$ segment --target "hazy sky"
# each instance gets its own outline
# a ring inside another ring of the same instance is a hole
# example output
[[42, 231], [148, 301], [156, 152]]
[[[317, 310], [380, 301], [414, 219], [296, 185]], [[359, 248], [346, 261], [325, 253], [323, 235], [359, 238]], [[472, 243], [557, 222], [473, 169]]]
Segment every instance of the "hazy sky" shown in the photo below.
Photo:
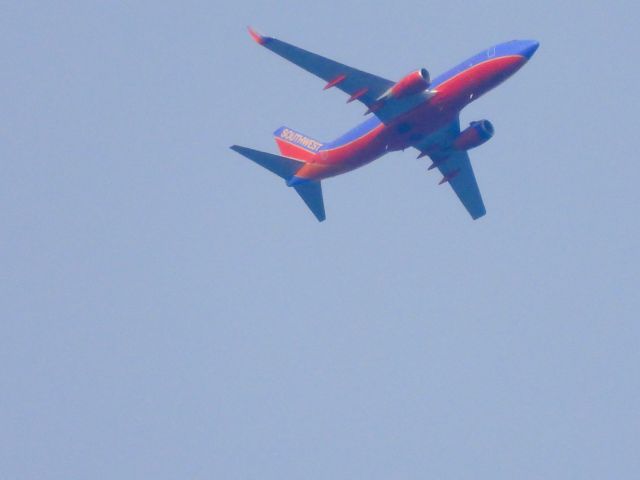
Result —
[[[352, 479], [634, 479], [640, 470], [639, 179], [638, 124], [640, 58], [637, 2], [398, 1], [377, 4], [363, 1], [286, 2], [49, 2], [3, 1], [0, 7], [0, 226], [0, 477], [4, 479]], [[233, 143], [275, 152], [272, 132], [283, 124], [321, 140], [330, 140], [362, 120], [364, 109], [337, 91], [322, 92], [323, 82], [254, 44], [244, 29], [249, 23], [265, 33], [393, 80], [423, 65], [436, 75], [490, 45], [515, 38], [538, 39], [542, 47], [515, 77], [462, 112], [462, 123], [487, 117], [496, 127], [495, 137], [471, 155], [488, 214], [474, 223], [452, 193], [413, 151], [392, 154], [355, 172], [323, 182], [328, 220], [320, 225], [280, 179], [228, 149]]]

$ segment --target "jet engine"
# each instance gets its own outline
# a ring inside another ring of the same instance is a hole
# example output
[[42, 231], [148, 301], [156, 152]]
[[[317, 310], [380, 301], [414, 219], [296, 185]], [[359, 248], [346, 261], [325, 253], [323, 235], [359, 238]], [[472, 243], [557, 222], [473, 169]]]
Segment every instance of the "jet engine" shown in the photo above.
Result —
[[479, 146], [483, 144], [491, 138], [494, 134], [494, 128], [490, 121], [486, 120], [477, 121], [471, 122], [470, 126], [460, 133], [453, 142], [452, 146], [454, 150], [462, 150], [466, 151]]
[[430, 77], [428, 71], [424, 68], [421, 69], [409, 74], [399, 81], [390, 89], [389, 94], [391, 97], [398, 98], [416, 94], [426, 90], [430, 84]]
[[414, 95], [427, 90], [430, 85], [430, 77], [428, 72], [424, 67], [407, 75], [395, 84], [373, 102], [369, 107], [365, 113], [366, 114], [377, 111], [389, 100]]

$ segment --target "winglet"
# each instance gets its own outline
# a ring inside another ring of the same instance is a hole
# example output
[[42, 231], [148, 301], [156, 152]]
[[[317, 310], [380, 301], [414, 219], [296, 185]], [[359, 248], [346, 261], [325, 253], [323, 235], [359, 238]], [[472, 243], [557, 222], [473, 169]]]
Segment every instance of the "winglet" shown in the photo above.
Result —
[[255, 42], [261, 45], [263, 45], [267, 43], [270, 38], [261, 35], [250, 26], [248, 26], [247, 29], [250, 35]]

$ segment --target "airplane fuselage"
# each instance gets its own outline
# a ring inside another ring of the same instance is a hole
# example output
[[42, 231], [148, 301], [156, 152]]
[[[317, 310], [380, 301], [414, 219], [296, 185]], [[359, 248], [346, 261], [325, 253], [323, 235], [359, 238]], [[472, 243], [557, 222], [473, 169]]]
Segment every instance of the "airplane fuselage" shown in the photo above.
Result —
[[431, 81], [428, 71], [424, 68], [412, 71], [396, 82], [343, 64], [272, 37], [266, 37], [249, 28], [250, 36], [260, 45], [327, 82], [324, 89], [336, 88], [349, 95], [347, 103], [357, 101], [363, 104], [370, 115], [365, 121], [332, 142], [323, 143], [285, 126], [275, 130], [274, 135], [280, 156], [238, 145], [231, 145], [231, 149], [282, 178], [287, 186], [292, 187], [319, 221], [326, 220], [321, 180], [356, 169], [390, 152], [413, 147], [418, 153], [418, 158], [429, 157], [431, 161], [428, 170], [436, 170], [442, 175], [439, 185], [448, 184], [473, 220], [479, 219], [487, 213], [468, 152], [488, 141], [495, 134], [491, 122], [485, 119], [471, 122], [467, 128], [460, 128], [460, 112], [464, 107], [501, 83], [516, 72], [533, 56], [539, 45], [535, 40], [515, 40], [494, 46], [470, 58]]
[[512, 41], [495, 46], [476, 55], [434, 79], [429, 88], [437, 93], [386, 124], [373, 115], [364, 122], [332, 142], [322, 145], [317, 152], [296, 174], [297, 181], [320, 180], [353, 170], [370, 162], [391, 151], [403, 150], [419, 142], [423, 142], [443, 128], [456, 118], [464, 107], [501, 83], [521, 68], [529, 59], [538, 47], [538, 43], [531, 41]]

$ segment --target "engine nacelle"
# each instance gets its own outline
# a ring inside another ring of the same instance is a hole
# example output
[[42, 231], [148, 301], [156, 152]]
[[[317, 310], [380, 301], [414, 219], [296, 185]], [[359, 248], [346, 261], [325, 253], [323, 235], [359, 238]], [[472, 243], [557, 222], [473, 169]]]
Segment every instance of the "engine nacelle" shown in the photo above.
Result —
[[430, 84], [430, 77], [428, 71], [424, 68], [411, 73], [396, 83], [389, 91], [390, 96], [397, 98], [417, 94], [426, 90]]
[[494, 135], [494, 128], [490, 121], [486, 120], [477, 121], [471, 122], [470, 126], [463, 131], [457, 136], [452, 145], [454, 150], [469, 150], [485, 143]]

